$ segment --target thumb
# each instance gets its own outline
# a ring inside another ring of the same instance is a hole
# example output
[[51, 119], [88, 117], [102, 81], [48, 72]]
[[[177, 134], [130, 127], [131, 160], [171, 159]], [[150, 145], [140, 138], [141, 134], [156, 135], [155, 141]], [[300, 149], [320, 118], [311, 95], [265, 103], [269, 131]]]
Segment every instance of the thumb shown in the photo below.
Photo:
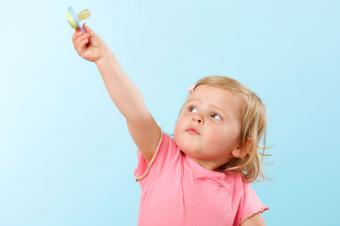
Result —
[[94, 34], [94, 32], [89, 28], [87, 24], [84, 23], [83, 26], [83, 28], [85, 31], [87, 33], [91, 36], [95, 35]]

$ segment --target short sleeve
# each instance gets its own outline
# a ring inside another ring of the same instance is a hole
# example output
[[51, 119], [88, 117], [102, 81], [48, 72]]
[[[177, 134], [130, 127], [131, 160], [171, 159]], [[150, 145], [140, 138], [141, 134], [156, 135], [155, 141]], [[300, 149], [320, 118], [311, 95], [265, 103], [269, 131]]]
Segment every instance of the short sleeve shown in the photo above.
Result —
[[248, 218], [258, 213], [261, 213], [269, 209], [266, 205], [263, 204], [252, 187], [250, 183], [245, 183], [244, 186], [244, 191], [242, 203], [240, 211], [240, 223], [241, 223]]
[[179, 158], [180, 152], [175, 143], [173, 139], [163, 132], [158, 145], [150, 162], [148, 163], [144, 158], [139, 149], [137, 153], [138, 161], [137, 166], [134, 172], [136, 180], [140, 182], [141, 185], [145, 185], [158, 177], [166, 170], [172, 165], [175, 160]]

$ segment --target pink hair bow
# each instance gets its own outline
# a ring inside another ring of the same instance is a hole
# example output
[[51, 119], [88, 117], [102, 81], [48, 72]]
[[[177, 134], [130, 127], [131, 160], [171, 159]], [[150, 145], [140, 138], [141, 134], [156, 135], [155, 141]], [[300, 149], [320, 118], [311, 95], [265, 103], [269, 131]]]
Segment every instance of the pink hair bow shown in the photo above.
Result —
[[188, 88], [188, 90], [191, 94], [192, 93], [196, 86], [196, 84], [192, 84], [194, 85], [190, 85]]

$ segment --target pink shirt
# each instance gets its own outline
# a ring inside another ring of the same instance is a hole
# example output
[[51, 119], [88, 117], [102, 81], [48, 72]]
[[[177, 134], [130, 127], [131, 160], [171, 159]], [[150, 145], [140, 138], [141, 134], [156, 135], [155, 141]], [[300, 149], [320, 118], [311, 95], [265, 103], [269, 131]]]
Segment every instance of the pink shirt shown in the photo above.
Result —
[[232, 173], [226, 176], [224, 173], [211, 171], [202, 167], [178, 148], [173, 139], [164, 133], [162, 133], [162, 138], [149, 165], [138, 150], [138, 165], [135, 171], [135, 176], [141, 187], [141, 197], [140, 210], [138, 222], [138, 226], [238, 226], [244, 220], [256, 213], [264, 211], [268, 209], [259, 199], [249, 183], [243, 182], [240, 173]]

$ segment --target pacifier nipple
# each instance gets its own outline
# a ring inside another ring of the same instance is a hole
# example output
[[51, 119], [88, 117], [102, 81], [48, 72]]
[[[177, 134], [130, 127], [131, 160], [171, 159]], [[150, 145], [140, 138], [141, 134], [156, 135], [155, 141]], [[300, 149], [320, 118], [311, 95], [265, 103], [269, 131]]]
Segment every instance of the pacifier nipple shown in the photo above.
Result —
[[73, 11], [72, 7], [69, 7], [66, 13], [66, 18], [68, 22], [73, 29], [77, 29], [78, 27], [85, 33], [82, 27], [80, 22], [90, 17], [90, 11], [87, 9], [85, 9], [80, 12], [76, 15], [75, 14], [74, 9]]

